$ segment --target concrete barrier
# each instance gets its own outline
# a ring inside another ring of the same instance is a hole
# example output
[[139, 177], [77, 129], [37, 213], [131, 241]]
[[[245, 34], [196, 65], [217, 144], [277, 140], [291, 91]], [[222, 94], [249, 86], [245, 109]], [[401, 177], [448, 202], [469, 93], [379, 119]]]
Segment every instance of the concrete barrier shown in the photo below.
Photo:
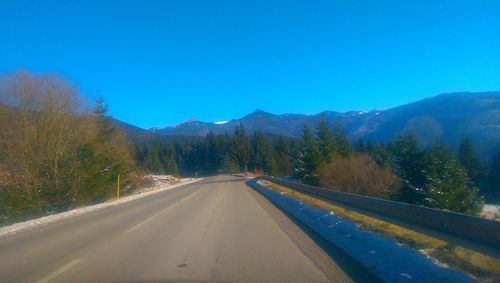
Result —
[[296, 190], [303, 193], [329, 200], [342, 204], [368, 211], [386, 217], [400, 220], [439, 231], [443, 233], [449, 234], [493, 248], [496, 255], [500, 252], [500, 221], [489, 220], [469, 215], [440, 210], [399, 202], [376, 198], [341, 192], [334, 190], [311, 186], [283, 179], [264, 176], [259, 178]]

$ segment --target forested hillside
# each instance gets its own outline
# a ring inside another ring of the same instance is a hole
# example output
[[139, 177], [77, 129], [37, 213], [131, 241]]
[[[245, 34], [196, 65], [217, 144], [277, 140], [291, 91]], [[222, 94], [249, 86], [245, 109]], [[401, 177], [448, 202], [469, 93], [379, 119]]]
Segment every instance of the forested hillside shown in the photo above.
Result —
[[386, 143], [393, 139], [400, 133], [414, 133], [418, 138], [420, 144], [426, 146], [430, 144], [436, 139], [442, 139], [454, 150], [458, 149], [461, 139], [467, 136], [474, 144], [479, 154], [484, 158], [490, 158], [500, 147], [500, 92], [469, 93], [465, 92], [440, 95], [404, 105], [384, 110], [339, 112], [327, 111], [314, 115], [289, 114], [277, 115], [259, 110], [241, 118], [232, 120], [223, 124], [210, 123], [192, 120], [175, 126], [152, 130], [152, 132], [168, 136], [173, 135], [204, 136], [209, 132], [220, 134], [229, 133], [236, 125], [241, 124], [251, 133], [255, 132], [270, 133], [295, 138], [300, 137], [303, 124], [315, 125], [322, 119], [326, 120], [330, 127], [338, 126], [342, 127], [350, 141], [354, 142], [360, 138], [366, 141]]
[[481, 159], [470, 140], [466, 138], [462, 140], [457, 154], [450, 150], [448, 145], [438, 138], [425, 147], [420, 144], [415, 134], [401, 134], [386, 144], [366, 142], [360, 139], [352, 145], [341, 128], [331, 128], [325, 120], [321, 120], [313, 129], [305, 123], [300, 139], [269, 137], [259, 131], [249, 135], [242, 125], [237, 125], [231, 134], [217, 135], [210, 132], [205, 138], [192, 141], [170, 142], [159, 139], [138, 146], [138, 159], [142, 167], [149, 171], [190, 176], [223, 172], [238, 172], [245, 171], [256, 174], [287, 176], [305, 183], [333, 188], [348, 192], [385, 198], [438, 208], [473, 214], [478, 212], [483, 201], [482, 194], [492, 198], [498, 197], [498, 187], [499, 161], [488, 163]]

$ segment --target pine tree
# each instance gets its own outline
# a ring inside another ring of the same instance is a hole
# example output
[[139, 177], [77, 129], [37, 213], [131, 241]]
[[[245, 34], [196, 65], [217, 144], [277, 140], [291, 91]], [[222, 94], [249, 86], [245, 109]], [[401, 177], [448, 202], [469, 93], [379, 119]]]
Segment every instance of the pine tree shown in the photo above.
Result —
[[292, 147], [291, 143], [287, 142], [283, 137], [279, 137], [279, 138], [275, 146], [275, 150], [277, 169], [277, 174], [283, 176], [289, 176], [293, 174], [293, 162]]
[[135, 177], [136, 165], [132, 152], [132, 147], [124, 136], [113, 124], [110, 117], [107, 116], [107, 106], [102, 97], [97, 97], [94, 112], [93, 121], [95, 128], [95, 135], [92, 141], [82, 146], [76, 154], [81, 162], [81, 169], [83, 172], [81, 175], [86, 190], [81, 190], [75, 198], [83, 202], [96, 202], [101, 201], [114, 194], [114, 188], [117, 176], [119, 174], [124, 188], [133, 183], [133, 178]]
[[458, 153], [458, 160], [465, 170], [468, 176], [468, 177], [472, 184], [477, 185], [480, 181], [483, 176], [484, 176], [485, 166], [483, 162], [477, 154], [472, 143], [469, 138], [464, 138], [461, 142]]
[[460, 164], [449, 151], [443, 142], [437, 141], [427, 149], [427, 157], [428, 161], [426, 171], [426, 191], [427, 195], [425, 199], [425, 204], [431, 207], [465, 213], [475, 214], [480, 210], [481, 204], [477, 196], [477, 189], [468, 186], [467, 181], [467, 174]]
[[160, 154], [159, 150], [157, 145], [150, 145], [148, 149], [146, 149], [145, 153], [145, 157], [142, 165], [144, 169], [148, 172], [158, 174], [164, 174], [165, 172], [161, 161]]
[[175, 144], [168, 144], [165, 150], [164, 154], [165, 158], [164, 163], [165, 172], [170, 175], [177, 176], [179, 175], [179, 170], [177, 165]]
[[234, 160], [231, 156], [229, 152], [228, 152], [224, 155], [223, 162], [223, 168], [225, 172], [231, 173], [235, 173], [239, 171], [239, 170], [238, 166]]
[[378, 144], [374, 145], [370, 142], [369, 142], [366, 147], [366, 151], [376, 162], [379, 166], [383, 167], [387, 167], [391, 168], [394, 167], [394, 162], [393, 162], [391, 153], [389, 148], [393, 145], [390, 144], [386, 145], [382, 144]]
[[325, 119], [322, 118], [318, 124], [316, 130], [316, 134], [318, 146], [320, 154], [321, 161], [326, 163], [331, 160], [332, 156], [337, 153], [337, 147], [334, 134], [331, 131]]
[[252, 140], [253, 146], [251, 162], [251, 166], [253, 170], [263, 173], [267, 175], [274, 175], [276, 172], [276, 164], [273, 151], [271, 146], [268, 141], [267, 137], [261, 133], [255, 133]]
[[318, 185], [319, 181], [315, 173], [321, 161], [320, 152], [318, 146], [311, 129], [306, 123], [303, 127], [301, 139], [301, 145], [300, 154], [297, 163], [295, 171], [295, 177], [300, 179], [304, 183], [312, 185]]
[[248, 166], [250, 159], [251, 152], [251, 148], [250, 141], [242, 124], [238, 124], [235, 128], [234, 136], [232, 146], [232, 155], [234, 159], [238, 165], [240, 171], [244, 171], [248, 170]]
[[374, 153], [375, 149], [375, 147], [371, 140], [368, 140], [367, 144], [366, 142], [366, 153], [369, 153], [367, 154], [372, 155]]
[[354, 150], [359, 153], [367, 153], [367, 150], [364, 142], [362, 138], [359, 138], [356, 142], [354, 146]]
[[353, 150], [346, 135], [341, 127], [336, 127], [334, 132], [336, 147], [336, 153], [341, 156], [345, 158], [349, 157], [352, 154]]
[[403, 181], [403, 187], [401, 191], [401, 199], [406, 202], [416, 204], [421, 204], [426, 195], [425, 188], [425, 184], [426, 178], [424, 172], [426, 164], [424, 152], [419, 148], [416, 136], [410, 133], [405, 135], [400, 134], [396, 139], [389, 147], [389, 149], [392, 154], [391, 158], [394, 163], [394, 169], [396, 173]]
[[217, 172], [220, 168], [221, 162], [221, 155], [220, 151], [221, 151], [219, 144], [215, 135], [211, 132], [209, 132], [206, 137], [205, 144], [206, 142], [206, 152], [205, 161], [206, 159], [205, 167], [207, 172], [211, 174], [213, 174]]
[[498, 198], [500, 197], [500, 151], [498, 151], [494, 156], [492, 159], [491, 165], [489, 170], [488, 179], [488, 193], [493, 196], [493, 197]]

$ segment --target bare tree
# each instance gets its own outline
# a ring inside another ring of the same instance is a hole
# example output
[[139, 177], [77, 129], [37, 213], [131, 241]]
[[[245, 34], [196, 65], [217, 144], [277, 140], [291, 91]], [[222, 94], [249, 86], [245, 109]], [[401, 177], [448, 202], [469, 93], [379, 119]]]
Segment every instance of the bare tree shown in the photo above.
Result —
[[77, 205], [102, 201], [115, 194], [115, 183], [117, 174], [121, 174], [124, 191], [131, 190], [141, 176], [136, 167], [132, 147], [124, 134], [116, 128], [111, 118], [106, 115], [106, 108], [101, 99], [92, 113], [90, 107], [84, 102], [76, 87], [57, 76], [35, 75], [25, 71], [21, 71], [14, 74], [0, 78], [0, 223], [8, 216], [28, 215], [36, 212], [41, 213], [54, 210], [61, 210]]
[[79, 112], [81, 104], [76, 88], [56, 76], [36, 76], [24, 71], [2, 78], [0, 90], [0, 102], [2, 106], [0, 110], [0, 161], [9, 178], [9, 182], [25, 192], [27, 198], [41, 206], [44, 199], [43, 195], [51, 195], [53, 199], [62, 199], [70, 196], [75, 189], [75, 176], [78, 163], [74, 152], [85, 141], [86, 131]]

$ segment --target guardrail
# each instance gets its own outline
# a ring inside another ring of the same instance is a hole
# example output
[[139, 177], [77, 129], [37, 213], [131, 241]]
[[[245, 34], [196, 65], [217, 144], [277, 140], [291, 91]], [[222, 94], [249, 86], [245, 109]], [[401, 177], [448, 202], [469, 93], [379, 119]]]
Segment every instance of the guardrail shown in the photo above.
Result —
[[[441, 233], [449, 234], [467, 241], [472, 241], [480, 245], [486, 245], [489, 249], [493, 248], [493, 253], [487, 252], [491, 255], [499, 258], [500, 250], [500, 221], [489, 220], [469, 215], [445, 211], [399, 202], [347, 193], [341, 192], [334, 190], [311, 186], [278, 178], [264, 176], [259, 178], [293, 189], [297, 191], [341, 204], [367, 211], [385, 217], [396, 219], [413, 224], [436, 230]], [[484, 249], [479, 251], [484, 253]]]

